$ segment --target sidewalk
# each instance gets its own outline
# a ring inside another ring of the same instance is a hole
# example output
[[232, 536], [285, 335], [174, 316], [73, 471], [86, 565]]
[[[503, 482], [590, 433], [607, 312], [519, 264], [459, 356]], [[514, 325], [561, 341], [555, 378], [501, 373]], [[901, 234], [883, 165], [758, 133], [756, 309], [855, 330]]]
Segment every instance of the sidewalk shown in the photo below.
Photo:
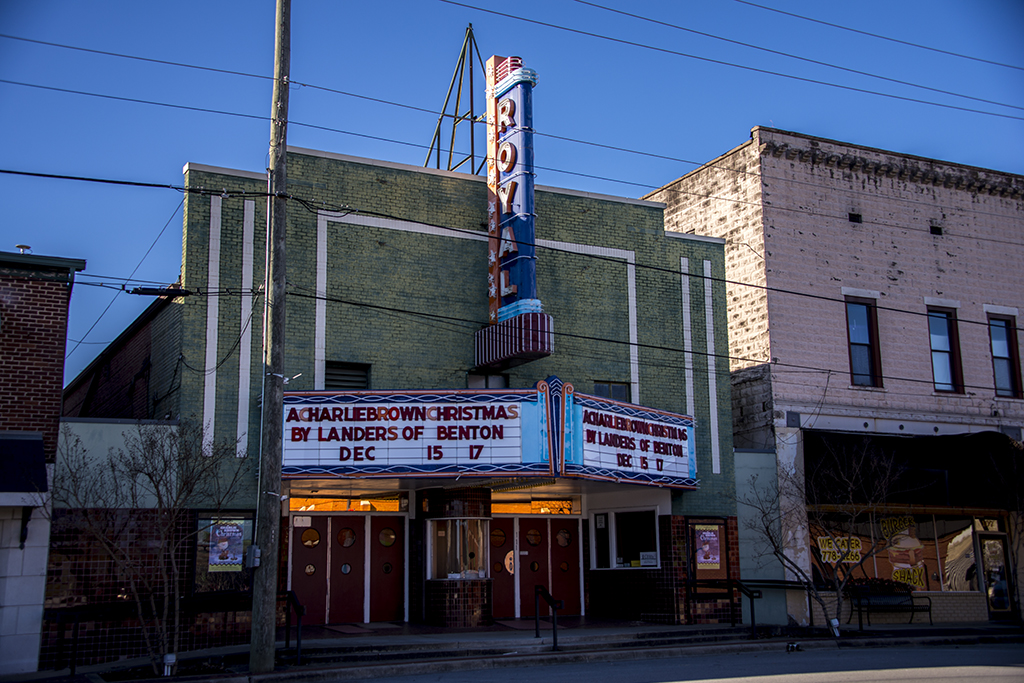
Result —
[[[789, 645], [809, 649], [906, 645], [971, 644], [987, 642], [1024, 642], [1024, 629], [1016, 625], [986, 622], [965, 624], [865, 626], [864, 632], [847, 626], [838, 640], [802, 629], [786, 632], [759, 629], [758, 638], [752, 640], [750, 627], [725, 625], [679, 626], [566, 617], [559, 620], [558, 650], [554, 652], [551, 625], [546, 619], [541, 621], [541, 637], [536, 639], [533, 619], [510, 621], [476, 629], [447, 629], [411, 624], [374, 624], [303, 627], [302, 664], [295, 664], [296, 644], [293, 633], [290, 649], [284, 650], [283, 630], [279, 638], [278, 666], [272, 674], [248, 675], [248, 646], [232, 646], [179, 654], [179, 681], [217, 681], [223, 683], [312, 683], [316, 681], [366, 679], [473, 669], [486, 669], [560, 663], [615, 661], [705, 654], [710, 650], [721, 652], [785, 651]], [[68, 670], [2, 677], [5, 683], [51, 682], [97, 683], [151, 678], [147, 659], [78, 667], [73, 679]]]

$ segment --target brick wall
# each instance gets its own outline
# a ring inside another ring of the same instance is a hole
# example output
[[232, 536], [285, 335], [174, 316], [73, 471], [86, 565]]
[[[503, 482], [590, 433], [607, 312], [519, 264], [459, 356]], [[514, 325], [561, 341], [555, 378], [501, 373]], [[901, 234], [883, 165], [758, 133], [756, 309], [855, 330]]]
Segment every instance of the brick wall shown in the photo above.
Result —
[[[955, 592], [915, 591], [914, 595], [917, 603], [924, 603], [923, 597], [931, 598], [932, 606], [932, 621], [937, 624], [954, 623], [987, 622], [989, 618], [985, 596], [980, 592]], [[905, 613], [872, 613], [870, 617], [871, 625], [906, 624], [910, 621], [910, 615]], [[840, 623], [842, 628], [858, 628], [858, 617], [849, 599], [844, 599]], [[821, 606], [816, 601], [811, 600], [814, 624], [819, 627], [826, 624]], [[913, 623], [919, 625], [928, 625], [928, 616], [926, 612], [914, 613]], [[835, 617], [835, 596], [828, 596], [826, 602], [829, 606], [829, 614]], [[865, 627], [868, 627], [868, 617], [866, 613], [863, 617]]]
[[[631, 251], [636, 260], [636, 297], [640, 369], [638, 403], [685, 414], [689, 396], [695, 407], [698, 468], [702, 490], [682, 495], [680, 512], [734, 515], [730, 394], [726, 353], [728, 333], [725, 305], [716, 306], [712, 319], [716, 347], [718, 444], [722, 471], [712, 477], [705, 287], [711, 286], [716, 303], [725, 300], [723, 245], [711, 240], [665, 238], [662, 207], [650, 203], [542, 188], [536, 194], [537, 239]], [[464, 389], [473, 363], [473, 333], [486, 322], [486, 243], [332, 220], [327, 223], [326, 360], [370, 364], [370, 389]], [[552, 374], [590, 394], [596, 382], [630, 382], [626, 261], [620, 259], [547, 249], [538, 248], [538, 291], [546, 312], [555, 317], [555, 354], [507, 372], [512, 388], [530, 387]], [[289, 190], [316, 206], [356, 208], [363, 213], [483, 234], [486, 215], [486, 187], [480, 177], [292, 149], [289, 159]], [[288, 215], [289, 298], [287, 316], [286, 369], [291, 390], [313, 390], [317, 215], [295, 203]], [[216, 432], [219, 439], [233, 437], [237, 419], [240, 296], [219, 296]], [[202, 292], [207, 285], [211, 198], [191, 193], [186, 200], [183, 287]], [[237, 287], [241, 280], [240, 239], [244, 198], [221, 198], [221, 289]], [[196, 296], [182, 301], [182, 358], [192, 368], [204, 368], [208, 297]], [[244, 174], [190, 165], [185, 177], [188, 186], [262, 192], [266, 181]], [[689, 258], [693, 349], [693, 386], [684, 377], [680, 258]], [[180, 379], [181, 415], [201, 415], [204, 375], [184, 369]], [[257, 359], [252, 370], [250, 403], [255, 406], [261, 384]], [[452, 320], [431, 320], [400, 311], [436, 312]], [[711, 261], [714, 281], [703, 280], [703, 261]], [[253, 252], [263, 254], [263, 234], [256, 230]], [[258, 433], [259, 410], [251, 412], [250, 433]], [[254, 340], [262, 336], [260, 315], [252, 320]], [[262, 281], [263, 260], [255, 259], [254, 281]], [[261, 226], [263, 207], [256, 203], [256, 224]]]
[[[666, 229], [725, 238], [732, 371], [748, 371], [734, 378], [737, 447], [773, 448], [772, 428], [789, 410], [852, 418], [867, 412], [886, 419], [931, 421], [944, 433], [1023, 425], [1024, 402], [994, 397], [992, 364], [987, 325], [985, 304], [1017, 308], [1024, 299], [1024, 276], [1018, 265], [1024, 255], [1020, 234], [1024, 224], [1024, 177], [761, 128], [755, 128], [749, 141], [647, 197], [666, 203]], [[878, 311], [884, 390], [853, 388], [850, 381], [843, 288], [879, 292], [879, 306], [912, 312]], [[933, 391], [925, 297], [958, 301], [959, 336], [966, 393], [956, 396]], [[879, 431], [896, 430], [896, 424], [885, 425]], [[749, 368], [771, 368], [751, 375]]]
[[19, 431], [42, 432], [47, 462], [52, 462], [56, 452], [59, 419], [61, 412], [61, 397], [68, 310], [71, 289], [65, 269], [62, 280], [59, 273], [29, 269], [4, 268], [0, 273], [0, 365], [3, 369], [3, 378], [0, 382], [0, 431]]

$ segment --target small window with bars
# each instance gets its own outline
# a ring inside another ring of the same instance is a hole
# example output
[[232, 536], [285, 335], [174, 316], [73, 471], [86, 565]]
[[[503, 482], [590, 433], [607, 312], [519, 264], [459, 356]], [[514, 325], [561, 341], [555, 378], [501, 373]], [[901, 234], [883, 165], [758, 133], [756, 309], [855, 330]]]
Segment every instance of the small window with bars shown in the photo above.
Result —
[[594, 394], [599, 397], [608, 398], [623, 402], [630, 402], [630, 387], [628, 383], [620, 382], [594, 382]]

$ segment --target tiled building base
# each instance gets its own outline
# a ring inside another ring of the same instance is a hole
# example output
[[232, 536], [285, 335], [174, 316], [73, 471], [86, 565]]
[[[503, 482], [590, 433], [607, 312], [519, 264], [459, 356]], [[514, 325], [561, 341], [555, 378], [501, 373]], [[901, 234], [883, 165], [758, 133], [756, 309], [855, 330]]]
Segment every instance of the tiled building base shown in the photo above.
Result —
[[[980, 592], [932, 592], [918, 591], [914, 593], [918, 603], [924, 603], [923, 597], [930, 597], [932, 605], [932, 620], [935, 624], [963, 622], [987, 622], [989, 618], [986, 597]], [[870, 625], [897, 624], [907, 624], [910, 620], [910, 613], [872, 613], [870, 617]], [[856, 626], [859, 618], [849, 599], [844, 599], [840, 623]], [[825, 620], [821, 607], [816, 601], [812, 601], [813, 611], [813, 623], [819, 625], [824, 624]], [[913, 624], [929, 625], [928, 614], [923, 612], [913, 614]], [[835, 611], [835, 598], [826, 599], [831, 616]], [[863, 624], [868, 625], [868, 618], [865, 612]]]
[[426, 582], [426, 612], [427, 622], [433, 625], [445, 627], [473, 627], [483, 625], [490, 621], [492, 588], [490, 580], [432, 580]]

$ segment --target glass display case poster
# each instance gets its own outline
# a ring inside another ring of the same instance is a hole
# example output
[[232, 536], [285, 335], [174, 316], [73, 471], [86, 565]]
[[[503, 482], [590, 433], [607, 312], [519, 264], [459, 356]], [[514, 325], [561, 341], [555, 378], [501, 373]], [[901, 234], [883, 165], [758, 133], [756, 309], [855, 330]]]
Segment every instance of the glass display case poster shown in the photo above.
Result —
[[236, 572], [242, 570], [243, 562], [243, 528], [244, 520], [225, 520], [214, 523], [210, 531], [209, 564], [208, 571], [213, 572]]
[[721, 563], [719, 529], [718, 525], [705, 525], [699, 524], [694, 527], [695, 531], [697, 550], [697, 569], [719, 569]]

